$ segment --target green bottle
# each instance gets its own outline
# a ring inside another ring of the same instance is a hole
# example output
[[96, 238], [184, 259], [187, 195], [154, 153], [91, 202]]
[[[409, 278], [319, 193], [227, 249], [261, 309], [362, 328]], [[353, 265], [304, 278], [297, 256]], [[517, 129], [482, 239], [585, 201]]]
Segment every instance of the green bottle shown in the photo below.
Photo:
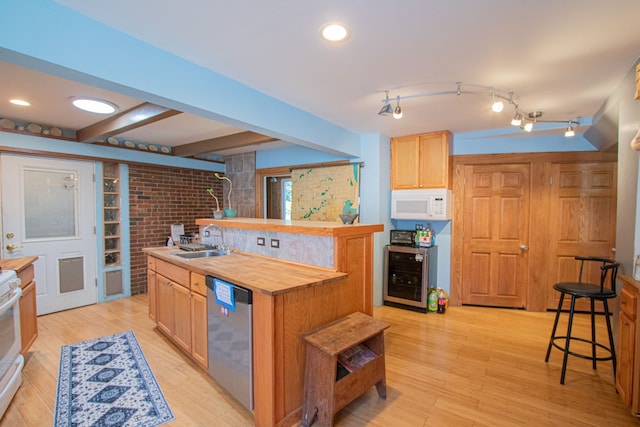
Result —
[[435, 289], [430, 289], [428, 295], [427, 301], [428, 311], [433, 313], [437, 312], [438, 304], [438, 291]]

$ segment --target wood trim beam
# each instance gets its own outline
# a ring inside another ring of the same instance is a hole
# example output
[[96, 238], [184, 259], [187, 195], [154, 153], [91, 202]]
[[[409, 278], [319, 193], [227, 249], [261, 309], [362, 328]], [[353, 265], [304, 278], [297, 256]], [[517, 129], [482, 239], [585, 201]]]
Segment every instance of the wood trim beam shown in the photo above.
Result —
[[275, 141], [276, 139], [272, 137], [248, 131], [230, 135], [208, 139], [190, 143], [173, 147], [172, 153], [176, 156], [186, 157], [193, 156], [200, 154], [230, 149], [243, 147]]
[[[84, 128], [77, 131], [76, 138], [78, 142], [93, 142], [92, 140], [119, 134], [148, 125], [155, 122], [174, 116], [182, 112], [150, 103], [146, 102], [128, 110]], [[144, 117], [141, 121], [140, 117]]]

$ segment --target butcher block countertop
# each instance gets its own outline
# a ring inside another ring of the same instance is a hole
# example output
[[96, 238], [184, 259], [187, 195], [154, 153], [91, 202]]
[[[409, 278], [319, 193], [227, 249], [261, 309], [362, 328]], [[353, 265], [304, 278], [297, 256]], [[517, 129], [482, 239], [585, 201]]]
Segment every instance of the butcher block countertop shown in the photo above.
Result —
[[17, 272], [21, 271], [25, 268], [34, 263], [38, 258], [37, 256], [28, 256], [30, 257], [12, 258], [4, 259], [0, 260], [0, 267], [4, 270], [13, 270]]
[[346, 278], [347, 274], [323, 268], [300, 264], [234, 251], [228, 255], [210, 257], [206, 258], [185, 259], [173, 254], [183, 252], [177, 247], [144, 248], [143, 251], [149, 255], [189, 270], [198, 274], [214, 276], [257, 292], [272, 296], [314, 286], [325, 284]]
[[337, 222], [312, 221], [289, 220], [254, 218], [245, 218], [237, 217], [235, 218], [225, 218], [221, 220], [207, 219], [196, 219], [196, 224], [203, 226], [210, 224], [215, 224], [223, 228], [232, 228], [278, 232], [321, 236], [336, 237], [384, 231], [384, 226], [381, 224], [344, 224]]

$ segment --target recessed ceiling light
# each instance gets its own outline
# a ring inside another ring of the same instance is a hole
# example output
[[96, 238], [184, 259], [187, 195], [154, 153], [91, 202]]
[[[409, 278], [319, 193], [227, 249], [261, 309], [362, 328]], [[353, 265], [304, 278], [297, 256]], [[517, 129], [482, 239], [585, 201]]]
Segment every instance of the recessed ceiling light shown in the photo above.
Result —
[[11, 98], [10, 103], [20, 106], [30, 106], [31, 104], [27, 101], [20, 99], [12, 99]]
[[323, 38], [329, 41], [335, 42], [342, 41], [348, 38], [350, 34], [348, 28], [341, 24], [334, 23], [330, 23], [322, 27], [321, 34]]
[[93, 98], [88, 98], [72, 97], [72, 102], [75, 107], [89, 112], [101, 114], [110, 114], [116, 112], [118, 108], [115, 104], [104, 100]]

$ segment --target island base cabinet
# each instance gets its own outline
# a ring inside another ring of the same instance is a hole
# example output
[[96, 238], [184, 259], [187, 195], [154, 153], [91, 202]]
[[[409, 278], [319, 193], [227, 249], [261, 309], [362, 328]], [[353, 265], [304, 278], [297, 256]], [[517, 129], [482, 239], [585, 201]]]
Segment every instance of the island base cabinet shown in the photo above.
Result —
[[207, 305], [205, 278], [202, 274], [191, 273], [191, 339], [192, 357], [203, 367], [208, 370], [208, 328]]
[[638, 317], [638, 301], [639, 291], [637, 287], [640, 283], [627, 276], [618, 276], [625, 283], [620, 295], [619, 332], [619, 337], [616, 376], [616, 388], [623, 401], [633, 414], [640, 414], [640, 350], [639, 346], [640, 342], [638, 335], [639, 329], [636, 324]]
[[161, 260], [150, 257], [149, 265], [171, 276], [171, 279], [156, 271], [149, 269], [148, 276], [149, 317], [156, 322], [157, 328], [201, 366], [206, 369], [208, 367], [207, 310], [206, 288], [204, 284], [204, 276], [190, 272]]

